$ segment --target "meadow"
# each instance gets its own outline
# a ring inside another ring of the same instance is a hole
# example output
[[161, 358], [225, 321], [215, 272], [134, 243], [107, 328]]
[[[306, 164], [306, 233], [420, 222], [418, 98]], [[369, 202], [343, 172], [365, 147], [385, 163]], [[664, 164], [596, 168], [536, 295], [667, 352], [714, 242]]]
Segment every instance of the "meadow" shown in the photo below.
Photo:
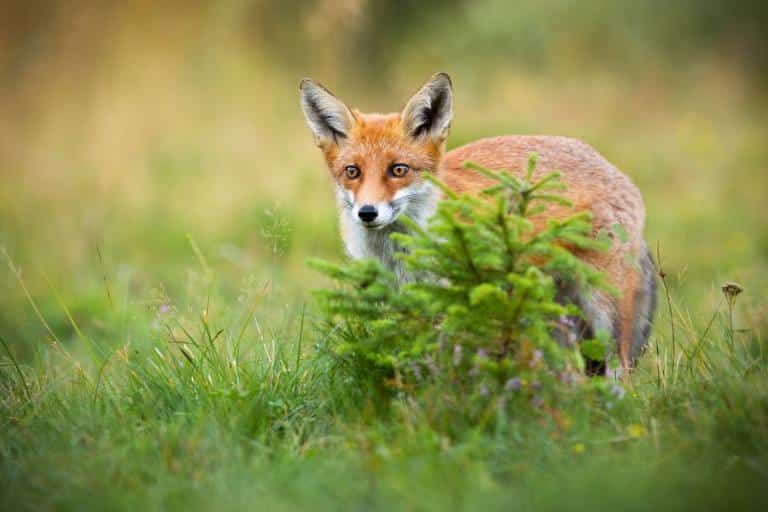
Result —
[[[427, 3], [407, 21], [387, 2], [317, 2], [270, 9], [267, 3], [219, 2], [203, 7], [172, 2], [153, 9], [140, 2], [115, 3], [107, 12], [85, 5], [78, 16], [52, 8], [41, 14], [19, 7], [5, 28], [0, 95], [0, 510], [244, 510], [461, 510], [704, 509], [755, 510], [768, 506], [768, 302], [768, 99], [761, 67], [767, 53], [747, 35], [757, 17], [729, 18], [711, 1], [689, 20], [689, 4], [671, 7], [664, 22], [648, 7], [619, 6], [603, 10], [593, 1], [575, 13], [567, 0], [509, 10], [502, 1]], [[309, 258], [345, 262], [337, 226], [333, 186], [298, 107], [298, 79], [310, 74], [360, 110], [393, 111], [433, 72], [450, 71], [456, 92], [456, 112], [448, 147], [502, 133], [545, 133], [577, 137], [589, 143], [632, 178], [644, 195], [647, 211], [646, 235], [665, 276], [649, 350], [613, 402], [569, 404], [563, 421], [519, 414], [461, 428], [437, 421], [434, 409], [403, 394], [368, 395], [324, 354], [326, 329], [311, 290], [333, 286], [306, 262]], [[744, 290], [730, 303], [720, 287], [736, 281]]]

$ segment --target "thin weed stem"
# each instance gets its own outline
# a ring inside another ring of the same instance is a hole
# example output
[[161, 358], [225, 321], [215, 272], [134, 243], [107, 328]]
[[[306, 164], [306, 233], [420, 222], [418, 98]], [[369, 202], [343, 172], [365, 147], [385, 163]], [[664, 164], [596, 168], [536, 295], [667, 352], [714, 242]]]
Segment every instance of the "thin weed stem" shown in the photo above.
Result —
[[0, 247], [0, 250], [9, 268], [19, 283], [25, 295], [28, 302], [36, 315], [51, 337], [56, 342], [60, 345], [62, 344], [42, 314], [34, 300], [21, 275], [21, 270], [15, 266], [13, 261], [4, 247]]
[[4, 338], [0, 335], [0, 342], [3, 346], [11, 361], [19, 377], [26, 394], [27, 400], [29, 403], [31, 400], [31, 393], [23, 373], [13, 353]]
[[105, 266], [100, 248], [96, 245], [96, 250], [98, 257], [102, 273], [102, 279], [105, 287], [106, 293], [110, 307], [113, 312], [115, 311], [114, 303], [109, 285]]
[[673, 366], [672, 370], [674, 375], [675, 370], [674, 366], [676, 361], [677, 347], [676, 332], [673, 311], [670, 290], [666, 279], [667, 275], [663, 268], [660, 250], [660, 243], [657, 241], [657, 254], [658, 274], [662, 282], [668, 307], [669, 318], [671, 331], [672, 347], [672, 362]]
[[737, 296], [743, 291], [743, 287], [736, 283], [725, 283], [721, 288], [728, 305], [728, 338], [731, 352], [733, 352], [735, 345], [734, 314], [734, 307]]

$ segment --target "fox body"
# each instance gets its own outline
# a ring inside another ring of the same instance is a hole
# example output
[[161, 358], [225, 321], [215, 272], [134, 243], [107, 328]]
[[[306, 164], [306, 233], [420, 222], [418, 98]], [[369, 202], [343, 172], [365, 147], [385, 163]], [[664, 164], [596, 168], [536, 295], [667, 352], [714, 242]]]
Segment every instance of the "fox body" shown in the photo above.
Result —
[[[445, 145], [453, 113], [452, 83], [445, 73], [434, 75], [410, 100], [400, 114], [366, 114], [349, 108], [325, 88], [307, 78], [301, 82], [301, 105], [317, 144], [323, 152], [328, 168], [336, 183], [342, 235], [348, 253], [354, 258], [376, 257], [395, 272], [401, 281], [413, 279], [394, 256], [399, 249], [390, 238], [391, 233], [405, 229], [398, 219], [404, 214], [425, 227], [441, 198], [441, 191], [424, 178], [424, 173], [432, 173], [456, 192], [475, 194], [492, 185], [488, 178], [463, 166], [466, 161], [473, 161], [487, 168], [523, 173], [530, 153], [539, 155], [534, 178], [558, 170], [568, 188], [564, 195], [573, 203], [574, 209], [555, 204], [532, 219], [535, 227], [542, 227], [549, 218], [564, 218], [576, 211], [591, 211], [595, 236], [602, 231], [612, 239], [609, 251], [581, 251], [577, 255], [604, 273], [607, 279], [620, 293], [616, 296], [600, 291], [561, 290], [561, 301], [577, 303], [586, 318], [573, 326], [580, 338], [591, 337], [600, 329], [612, 335], [624, 369], [630, 368], [647, 342], [656, 301], [655, 269], [643, 237], [645, 212], [641, 195], [630, 179], [585, 143], [570, 138], [547, 136], [503, 136], [479, 140], [446, 152]], [[617, 224], [627, 236], [615, 237]]]

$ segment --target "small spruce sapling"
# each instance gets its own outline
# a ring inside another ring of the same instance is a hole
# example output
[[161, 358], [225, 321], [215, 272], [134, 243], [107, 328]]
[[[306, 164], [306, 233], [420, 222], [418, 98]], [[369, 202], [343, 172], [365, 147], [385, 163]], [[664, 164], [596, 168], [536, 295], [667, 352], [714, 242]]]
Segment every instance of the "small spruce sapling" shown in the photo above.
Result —
[[[556, 400], [561, 391], [583, 381], [584, 360], [578, 345], [558, 342], [552, 334], [582, 313], [573, 305], [558, 303], [558, 286], [577, 286], [581, 291], [606, 286], [600, 274], [568, 249], [602, 250], [606, 241], [593, 238], [589, 213], [577, 212], [565, 219], [550, 219], [545, 228], [535, 232], [531, 219], [553, 203], [571, 206], [559, 193], [565, 189], [558, 172], [534, 180], [536, 157], [532, 154], [523, 178], [468, 163], [467, 167], [491, 179], [495, 183], [478, 197], [458, 195], [432, 176], [427, 176], [445, 195], [425, 229], [405, 218], [406, 233], [393, 234], [406, 268], [420, 278], [400, 285], [393, 274], [375, 260], [354, 261], [340, 265], [314, 260], [309, 263], [337, 283], [337, 287], [314, 292], [325, 321], [324, 337], [326, 350], [358, 386], [381, 393], [421, 393], [431, 389], [474, 418], [491, 404], [531, 404], [541, 407]], [[592, 353], [604, 352], [605, 340], [588, 340], [587, 346]]]

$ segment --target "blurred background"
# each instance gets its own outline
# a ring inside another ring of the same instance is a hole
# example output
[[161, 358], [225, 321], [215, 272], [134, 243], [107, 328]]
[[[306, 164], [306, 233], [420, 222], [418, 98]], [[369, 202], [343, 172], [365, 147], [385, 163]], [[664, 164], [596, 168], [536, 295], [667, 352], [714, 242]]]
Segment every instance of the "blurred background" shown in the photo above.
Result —
[[62, 339], [74, 337], [73, 322], [95, 337], [123, 336], [115, 321], [150, 308], [157, 294], [177, 298], [194, 293], [201, 262], [233, 298], [251, 281], [281, 288], [287, 301], [303, 301], [308, 290], [322, 281], [304, 265], [308, 256], [342, 259], [333, 188], [298, 107], [298, 81], [303, 75], [318, 79], [351, 105], [366, 111], [395, 111], [434, 71], [449, 71], [455, 83], [456, 109], [450, 148], [480, 137], [510, 133], [567, 135], [585, 140], [630, 176], [643, 192], [648, 210], [647, 239], [660, 252], [678, 306], [703, 325], [719, 299], [719, 286], [728, 279], [743, 283], [755, 317], [765, 317], [764, 295], [768, 281], [768, 12], [763, 1], [671, 0], [541, 0], [534, 2], [436, 0], [184, 1], [65, 1], [3, 1], [0, 10], [0, 249], [0, 332], [22, 356], [32, 356], [49, 336], [29, 303], [29, 297]]

